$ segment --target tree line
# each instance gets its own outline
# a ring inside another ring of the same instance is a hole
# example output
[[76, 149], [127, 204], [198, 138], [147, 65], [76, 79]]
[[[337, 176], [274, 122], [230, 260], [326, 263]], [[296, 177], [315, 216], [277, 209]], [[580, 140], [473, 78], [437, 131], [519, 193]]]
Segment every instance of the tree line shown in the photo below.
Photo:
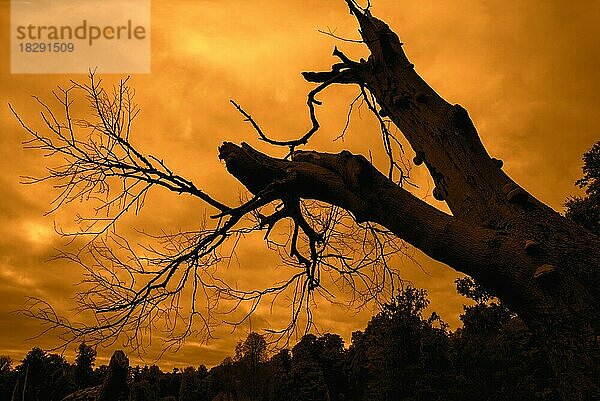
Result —
[[[328, 333], [318, 336], [309, 333], [290, 349], [282, 349], [270, 356], [266, 337], [253, 332], [237, 344], [233, 355], [211, 369], [201, 365], [164, 373], [157, 365], [128, 367], [125, 387], [116, 391], [120, 400], [207, 401], [215, 400], [284, 401], [449, 400], [511, 400], [556, 399], [551, 380], [551, 372], [534, 337], [519, 318], [468, 277], [457, 280], [457, 291], [473, 301], [473, 305], [464, 307], [461, 328], [452, 332], [436, 313], [424, 314], [429, 302], [426, 291], [408, 286], [372, 318], [364, 330], [353, 333], [350, 345], [345, 347], [344, 340], [337, 334]], [[112, 368], [104, 365], [94, 368], [96, 353], [92, 347], [81, 343], [73, 365], [60, 355], [46, 352], [36, 347], [29, 351], [20, 364], [13, 368], [9, 357], [0, 357], [0, 401], [25, 400], [60, 400], [78, 391], [101, 386]]]

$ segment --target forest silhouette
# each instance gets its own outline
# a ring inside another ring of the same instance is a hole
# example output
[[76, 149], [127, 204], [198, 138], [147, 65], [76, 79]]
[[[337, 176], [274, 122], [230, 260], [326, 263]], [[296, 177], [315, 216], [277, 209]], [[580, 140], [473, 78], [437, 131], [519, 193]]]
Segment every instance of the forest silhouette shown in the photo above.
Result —
[[405, 400], [547, 400], [558, 399], [552, 385], [551, 372], [534, 338], [521, 320], [469, 278], [456, 280], [458, 292], [473, 301], [473, 305], [465, 307], [461, 318], [463, 326], [452, 333], [436, 313], [424, 314], [429, 303], [426, 291], [407, 286], [395, 299], [374, 316], [363, 331], [356, 331], [347, 347], [339, 335], [328, 333], [319, 336], [307, 334], [291, 349], [286, 348], [269, 353], [266, 339], [261, 335], [252, 331], [222, 363], [209, 369], [199, 361], [198, 365], [164, 372], [157, 366], [130, 366], [125, 355], [120, 350], [114, 354], [109, 365], [94, 367], [96, 352], [92, 347], [81, 343], [75, 362], [71, 364], [62, 356], [33, 348], [17, 366], [13, 367], [9, 357], [0, 357], [0, 400], [54, 401], [64, 400], [201, 401], [224, 400], [280, 401]]

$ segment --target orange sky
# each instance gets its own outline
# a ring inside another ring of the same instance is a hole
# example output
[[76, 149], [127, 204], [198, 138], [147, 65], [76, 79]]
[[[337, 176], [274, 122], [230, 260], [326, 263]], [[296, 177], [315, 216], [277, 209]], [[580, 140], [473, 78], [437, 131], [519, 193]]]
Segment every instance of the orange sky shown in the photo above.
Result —
[[[466, 107], [491, 155], [504, 160], [504, 170], [528, 190], [559, 211], [566, 196], [577, 192], [572, 184], [580, 176], [581, 154], [599, 138], [600, 112], [600, 1], [581, 2], [505, 0], [492, 1], [374, 0], [373, 13], [384, 19], [399, 35], [416, 69], [445, 99]], [[318, 1], [152, 1], [152, 74], [132, 76], [141, 112], [134, 135], [137, 145], [148, 153], [160, 155], [172, 168], [222, 200], [234, 203], [242, 187], [225, 170], [217, 158], [217, 146], [224, 140], [249, 143], [273, 154], [282, 154], [259, 143], [254, 133], [227, 102], [231, 97], [246, 107], [267, 131], [280, 138], [295, 136], [307, 127], [305, 96], [310, 87], [298, 73], [308, 70], [328, 70], [334, 59], [329, 55], [336, 44], [354, 59], [368, 54], [362, 46], [340, 42], [318, 33], [317, 29], [335, 29], [340, 36], [357, 38], [356, 25], [342, 0]], [[9, 1], [1, 0], [0, 71], [1, 98], [0, 115], [0, 182], [3, 188], [0, 202], [0, 352], [18, 360], [34, 345], [50, 346], [57, 343], [52, 338], [23, 342], [40, 330], [38, 324], [10, 312], [22, 307], [26, 295], [43, 297], [67, 312], [81, 272], [63, 262], [45, 262], [63, 242], [53, 231], [53, 222], [67, 227], [73, 224], [73, 208], [44, 217], [55, 192], [46, 184], [34, 187], [19, 185], [19, 176], [40, 173], [45, 163], [38, 153], [22, 151], [21, 143], [26, 137], [5, 105], [10, 101], [25, 118], [34, 121], [39, 112], [29, 95], [36, 94], [50, 101], [49, 90], [72, 79], [85, 79], [83, 75], [11, 75], [9, 53]], [[310, 144], [311, 149], [336, 152], [344, 149], [365, 154], [372, 150], [378, 168], [386, 168], [376, 123], [368, 113], [355, 114], [344, 142], [332, 142], [344, 125], [347, 107], [358, 91], [351, 87], [332, 87], [319, 98], [325, 103], [318, 111], [323, 128]], [[423, 257], [425, 271], [407, 261], [399, 261], [403, 277], [428, 290], [434, 309], [455, 328], [463, 305], [452, 284], [458, 274]], [[156, 190], [150, 196], [148, 209], [125, 223], [149, 229], [187, 227], [205, 214], [203, 204]], [[217, 332], [218, 338], [205, 345], [192, 340], [177, 353], [167, 353], [159, 364], [165, 368], [217, 363], [233, 352], [234, 343], [246, 333], [239, 331], [232, 335], [226, 327]], [[251, 238], [238, 249], [239, 265], [232, 269], [240, 285], [250, 287], [271, 273], [276, 260], [258, 238]], [[325, 304], [318, 307], [315, 318], [323, 331], [340, 332], [348, 342], [352, 331], [364, 328], [372, 312], [365, 310], [358, 314]], [[258, 315], [252, 328], [281, 324], [285, 306], [281, 305], [271, 314]], [[423, 168], [415, 170], [416, 180], [426, 189], [427, 179]], [[157, 344], [148, 355], [150, 362], [159, 349]], [[110, 352], [99, 351], [101, 362]]]

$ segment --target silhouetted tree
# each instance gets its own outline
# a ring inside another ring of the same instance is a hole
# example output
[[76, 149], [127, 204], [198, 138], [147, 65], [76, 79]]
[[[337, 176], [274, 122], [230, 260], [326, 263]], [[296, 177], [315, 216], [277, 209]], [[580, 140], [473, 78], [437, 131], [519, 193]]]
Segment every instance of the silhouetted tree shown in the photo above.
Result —
[[184, 368], [180, 389], [179, 396], [179, 401], [190, 401], [194, 400], [198, 398], [196, 392], [199, 386], [199, 383], [197, 379], [196, 374], [195, 368], [191, 367]]
[[293, 401], [330, 401], [329, 393], [323, 372], [319, 363], [319, 349], [316, 336], [307, 333], [293, 348], [292, 353], [292, 364], [290, 372], [291, 389], [290, 398]]
[[0, 356], [0, 401], [9, 401], [12, 397], [12, 393], [16, 390], [16, 386], [17, 374], [12, 368], [12, 359], [8, 356]]
[[287, 401], [292, 393], [291, 382], [291, 372], [292, 358], [289, 349], [282, 349], [269, 360], [269, 368], [271, 383], [270, 382], [271, 390], [271, 394], [270, 399], [274, 401]]
[[236, 360], [240, 369], [239, 370], [240, 387], [238, 389], [238, 394], [247, 394], [251, 401], [257, 400], [260, 396], [260, 391], [265, 389], [265, 375], [264, 363], [267, 359], [267, 343], [263, 336], [255, 332], [251, 332], [243, 342], [241, 340], [236, 347]]
[[85, 388], [95, 384], [94, 380], [93, 369], [96, 357], [96, 350], [82, 342], [78, 348], [78, 352], [75, 361], [75, 368], [74, 373], [76, 385], [80, 388]]
[[145, 400], [152, 401], [160, 399], [161, 393], [160, 381], [163, 374], [158, 367], [154, 365], [150, 369], [147, 365], [142, 368], [137, 366], [131, 370], [131, 375], [130, 396], [131, 400]]
[[351, 387], [355, 400], [411, 400], [424, 399], [437, 400], [450, 399], [452, 388], [448, 388], [450, 361], [448, 338], [443, 321], [437, 329], [433, 323], [440, 323], [435, 315], [428, 319], [423, 319], [423, 312], [429, 302], [425, 291], [407, 287], [390, 303], [383, 306], [383, 310], [372, 319], [363, 333], [354, 333], [352, 344], [350, 348], [348, 362]]
[[596, 234], [600, 236], [600, 141], [594, 144], [592, 148], [583, 155], [584, 166], [583, 167], [583, 177], [575, 183], [581, 188], [585, 188], [585, 196], [572, 197], [566, 201], [566, 216]]
[[343, 339], [337, 334], [326, 333], [322, 336], [317, 338], [316, 344], [319, 348], [319, 352], [317, 358], [320, 367], [328, 390], [329, 397], [331, 401], [339, 401], [344, 399], [348, 387], [347, 378], [345, 374], [345, 352]]
[[37, 347], [35, 347], [27, 353], [21, 364], [17, 368], [19, 385], [16, 394], [17, 399], [23, 399], [29, 401], [43, 401], [60, 400], [75, 390], [75, 386], [72, 379], [71, 366], [67, 362], [64, 357], [56, 354], [49, 354]]
[[108, 366], [106, 365], [101, 365], [94, 370], [94, 382], [99, 384], [103, 382], [108, 370]]
[[160, 394], [162, 398], [169, 397], [173, 397], [176, 399], [178, 398], [179, 392], [181, 385], [182, 375], [179, 373], [165, 373], [160, 382], [159, 381], [159, 386], [161, 390]]
[[470, 277], [461, 278], [456, 280], [457, 289], [458, 293], [476, 302], [474, 306], [464, 306], [465, 313], [460, 316], [463, 326], [459, 331], [471, 331], [478, 335], [484, 335], [489, 332], [496, 332], [506, 324], [514, 315], [507, 308], [491, 295]]
[[[554, 211], [514, 182], [502, 169], [502, 162], [489, 156], [465, 108], [446, 102], [418, 75], [397, 35], [382, 21], [354, 0], [345, 1], [359, 23], [362, 40], [371, 54], [366, 60], [354, 61], [337, 49], [333, 53], [339, 60], [329, 71], [304, 73], [305, 79], [318, 85], [307, 95], [311, 127], [296, 139], [273, 140], [239, 104], [232, 102], [265, 143], [288, 148], [289, 158], [272, 158], [245, 144], [224, 143], [218, 151], [229, 172], [254, 195], [241, 205], [226, 206], [166, 166], [165, 161], [137, 150], [131, 139], [131, 125], [138, 112], [125, 80], [109, 95], [92, 76], [89, 85], [77, 84], [56, 94], [64, 108], [65, 119], [60, 123], [48, 106], [43, 105], [46, 133], [31, 129], [17, 116], [33, 138], [27, 145], [57, 156], [61, 164], [39, 180], [58, 179], [61, 190], [57, 205], [83, 198], [97, 200], [108, 193], [108, 186], [119, 190], [94, 210], [104, 210], [109, 217], [83, 219], [81, 233], [95, 237], [84, 251], [65, 256], [89, 269], [94, 281], [93, 290], [79, 297], [80, 308], [96, 311], [100, 325], [68, 328], [67, 333], [101, 342], [124, 332], [148, 332], [159, 319], [183, 324], [171, 327], [170, 345], [180, 344], [190, 333], [209, 332], [215, 320], [211, 315], [220, 299], [250, 305], [252, 311], [263, 298], [273, 299], [286, 292], [293, 301], [291, 324], [282, 333], [291, 330], [328, 274], [339, 275], [332, 282], [354, 289], [359, 298], [369, 300], [390, 294], [387, 286], [397, 284], [397, 273], [386, 264], [389, 253], [401, 251], [388, 240], [396, 235], [437, 260], [472, 277], [520, 317], [545, 352], [563, 400], [585, 400], [598, 393], [600, 346], [598, 342], [600, 237]], [[387, 175], [380, 173], [367, 158], [344, 151], [334, 154], [298, 150], [320, 129], [315, 112], [318, 93], [336, 84], [358, 85], [362, 99], [378, 120], [389, 165]], [[122, 236], [106, 236], [116, 220], [127, 211], [140, 208], [150, 187], [160, 187], [199, 198], [215, 209], [215, 225], [205, 224], [196, 231], [163, 236], [166, 249], [151, 257], [138, 257]], [[287, 245], [276, 247], [293, 268], [289, 280], [266, 289], [239, 289], [214, 275], [221, 258], [216, 251], [225, 243], [232, 243], [252, 229], [270, 230], [284, 218], [293, 222]], [[414, 165], [425, 165], [435, 184], [433, 198], [448, 205], [451, 215], [428, 204], [404, 189], [407, 173], [398, 159], [398, 143], [388, 126], [394, 123], [415, 151]], [[82, 90], [91, 102], [95, 118], [73, 121], [69, 109], [72, 90]], [[65, 323], [46, 302], [35, 300], [30, 306], [30, 314], [63, 329]], [[180, 292], [188, 280], [205, 302], [193, 299], [188, 320], [181, 319]], [[122, 269], [130, 273], [131, 281], [114, 286], [111, 272]], [[376, 248], [376, 258], [352, 258], [340, 250], [353, 250], [368, 256]], [[119, 257], [107, 248], [133, 254]], [[85, 262], [88, 256], [95, 261], [94, 270]], [[356, 231], [370, 235], [367, 242]], [[385, 243], [385, 251], [375, 245]], [[577, 215], [573, 204], [570, 215]]]
[[202, 364], [197, 370], [192, 367], [185, 368], [182, 375], [179, 397], [179, 401], [212, 401], [208, 372], [207, 368]]
[[263, 336], [255, 332], [251, 332], [244, 341], [239, 342], [236, 347], [236, 360], [239, 361], [246, 362], [251, 368], [256, 369], [260, 364], [266, 360], [267, 354], [267, 343]]
[[534, 336], [525, 326], [522, 321], [497, 300], [489, 294], [471, 278], [457, 279], [457, 288], [459, 293], [475, 301], [475, 305], [465, 307], [461, 319], [464, 325], [452, 334], [453, 362], [457, 376], [455, 383], [460, 386], [459, 399], [464, 400], [542, 400], [553, 400], [558, 398], [549, 380], [552, 373]]
[[221, 393], [225, 395], [225, 400], [229, 401], [237, 399], [236, 386], [236, 381], [234, 369], [234, 363], [233, 358], [227, 356], [221, 363], [221, 364], [211, 370], [211, 375], [214, 379], [214, 386], [210, 394], [217, 394]]
[[129, 397], [129, 387], [128, 383], [129, 375], [129, 360], [123, 351], [118, 350], [113, 353], [103, 382], [99, 390], [98, 401], [126, 401]]
[[130, 397], [129, 395], [131, 401], [159, 401], [159, 393], [156, 387], [151, 385], [150, 383], [144, 380], [133, 382], [130, 387]]

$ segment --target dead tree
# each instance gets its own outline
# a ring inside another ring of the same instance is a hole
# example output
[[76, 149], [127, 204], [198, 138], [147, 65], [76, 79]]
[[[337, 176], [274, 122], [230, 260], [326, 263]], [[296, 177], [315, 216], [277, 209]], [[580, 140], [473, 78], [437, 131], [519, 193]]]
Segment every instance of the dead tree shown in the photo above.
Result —
[[[173, 246], [167, 255], [122, 260], [105, 241], [91, 249], [99, 269], [111, 267], [105, 275], [90, 267], [90, 280], [103, 297], [82, 296], [81, 307], [94, 309], [100, 318], [96, 327], [77, 327], [57, 317], [50, 308], [42, 304], [42, 319], [82, 336], [100, 332], [102, 338], [133, 331], [133, 339], [148, 319], [169, 311], [181, 290], [186, 282], [192, 286], [194, 295], [205, 292], [208, 312], [214, 300], [226, 298], [232, 303], [249, 302], [254, 306], [262, 298], [293, 287], [293, 322], [311, 295], [325, 288], [321, 275], [326, 270], [338, 273], [344, 283], [356, 285], [357, 274], [364, 285], [363, 299], [369, 297], [369, 285], [385, 285], [360, 271], [366, 266], [381, 268], [380, 275], [390, 275], [387, 284], [394, 281], [394, 272], [384, 263], [351, 263], [349, 256], [335, 252], [330, 242], [346, 230], [332, 230], [338, 212], [346, 211], [363, 230], [372, 230], [375, 249], [381, 236], [394, 235], [458, 271], [470, 275], [501, 300], [525, 322], [544, 349], [555, 374], [557, 386], [564, 400], [586, 400], [597, 394], [599, 373], [598, 309], [600, 238], [570, 221], [535, 198], [502, 171], [502, 163], [488, 155], [466, 110], [441, 98], [416, 72], [396, 34], [383, 22], [351, 0], [346, 0], [352, 15], [358, 20], [362, 41], [371, 53], [367, 60], [353, 61], [336, 48], [333, 55], [340, 59], [329, 71], [303, 73], [306, 80], [319, 84], [307, 97], [312, 128], [296, 139], [281, 141], [271, 139], [242, 107], [233, 103], [266, 143], [290, 148], [289, 158], [281, 159], [270, 157], [245, 144], [224, 143], [218, 151], [229, 172], [254, 195], [240, 206], [230, 207], [214, 200], [190, 181], [170, 171], [162, 160], [142, 155], [129, 141], [128, 124], [123, 124], [121, 102], [104, 100], [105, 94], [94, 85], [83, 87], [96, 105], [100, 121], [92, 127], [107, 140], [101, 146], [80, 142], [73, 137], [66, 92], [61, 101], [67, 110], [67, 125], [45, 116], [46, 123], [60, 139], [58, 144], [28, 128], [34, 136], [32, 146], [69, 158], [65, 167], [51, 172], [51, 178], [64, 179], [65, 199], [88, 194], [114, 177], [123, 183], [119, 211], [138, 206], [149, 186], [161, 186], [175, 192], [194, 195], [217, 209], [217, 226], [162, 239]], [[377, 113], [391, 165], [387, 175], [380, 173], [365, 157], [345, 151], [335, 154], [301, 150], [320, 127], [315, 114], [318, 93], [335, 84], [357, 85], [368, 108]], [[257, 228], [268, 232], [282, 220], [291, 221], [289, 242], [284, 245], [289, 262], [299, 269], [289, 280], [262, 291], [240, 291], [225, 284], [208, 269], [225, 256], [217, 252], [226, 240]], [[416, 153], [414, 164], [426, 166], [435, 183], [434, 198], [447, 204], [452, 213], [448, 215], [411, 194], [393, 176], [403, 169], [394, 156], [393, 147], [396, 140], [388, 130], [386, 120], [398, 127]], [[121, 268], [148, 278], [142, 285], [124, 284], [117, 272]], [[307, 200], [329, 205], [321, 218], [316, 218], [306, 206]], [[207, 328], [212, 322], [192, 305], [192, 316], [200, 316]], [[128, 249], [126, 243], [114, 238], [119, 249]], [[246, 218], [254, 219], [254, 225], [242, 225]], [[382, 244], [379, 255], [387, 255]], [[114, 99], [123, 98], [122, 89]], [[271, 213], [262, 214], [271, 205]]]

